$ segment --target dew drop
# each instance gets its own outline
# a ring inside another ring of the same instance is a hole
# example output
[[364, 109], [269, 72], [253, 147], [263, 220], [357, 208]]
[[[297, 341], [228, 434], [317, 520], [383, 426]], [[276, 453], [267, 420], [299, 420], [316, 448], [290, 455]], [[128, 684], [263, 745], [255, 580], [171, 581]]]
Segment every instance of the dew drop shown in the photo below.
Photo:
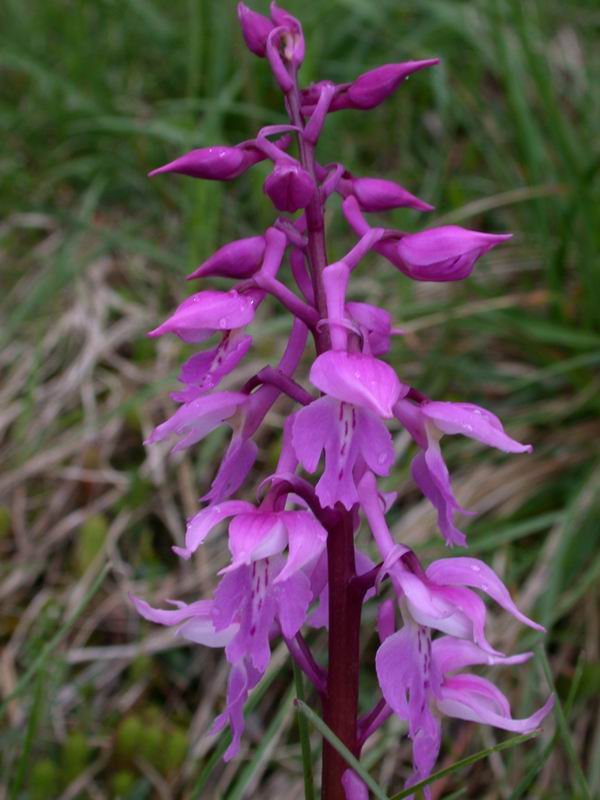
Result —
[[480, 572], [481, 570], [481, 568], [480, 567], [476, 565], [472, 565], [471, 567], [472, 571], [476, 572]]
[[378, 464], [382, 465], [386, 463], [388, 459], [387, 454], [382, 452], [378, 455], [377, 460]]
[[219, 320], [219, 326], [222, 330], [223, 329], [227, 327], [227, 318], [223, 317]]
[[481, 589], [485, 592], [487, 592], [488, 588], [488, 584], [484, 583], [481, 585]]

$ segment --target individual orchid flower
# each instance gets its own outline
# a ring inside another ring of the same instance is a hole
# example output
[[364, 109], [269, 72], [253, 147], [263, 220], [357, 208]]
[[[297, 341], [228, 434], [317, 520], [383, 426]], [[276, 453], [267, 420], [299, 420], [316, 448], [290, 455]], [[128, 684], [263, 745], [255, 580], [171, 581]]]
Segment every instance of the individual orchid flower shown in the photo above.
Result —
[[[234, 638], [240, 626], [234, 622], [230, 627], [217, 631], [213, 621], [214, 601], [207, 600], [186, 604], [180, 601], [169, 601], [177, 608], [164, 610], [151, 607], [147, 602], [131, 594], [130, 599], [140, 615], [144, 618], [155, 623], [167, 626], [179, 625], [178, 634], [189, 642], [215, 648], [224, 648]], [[243, 709], [249, 693], [260, 680], [261, 673], [246, 659], [232, 665], [228, 680], [226, 706], [225, 711], [215, 719], [211, 731], [213, 735], [219, 732], [229, 723], [232, 733], [232, 740], [223, 757], [226, 762], [238, 755], [244, 727]]]
[[318, 357], [311, 370], [310, 379], [314, 386], [324, 392], [325, 396], [296, 412], [293, 433], [293, 442], [298, 460], [308, 472], [315, 472], [322, 451], [325, 450], [325, 466], [323, 474], [316, 486], [316, 493], [323, 505], [332, 507], [339, 501], [349, 510], [358, 500], [354, 471], [360, 458], [377, 475], [387, 475], [394, 460], [394, 453], [391, 437], [381, 418], [390, 418], [395, 401], [409, 390], [399, 382], [394, 371], [385, 363], [365, 354], [330, 351]]
[[468, 514], [457, 501], [452, 490], [449, 473], [441, 453], [440, 440], [443, 435], [461, 434], [508, 453], [520, 453], [531, 452], [531, 445], [521, 444], [506, 434], [499, 419], [490, 412], [474, 404], [427, 401], [417, 404], [403, 397], [394, 408], [394, 415], [406, 428], [421, 450], [413, 460], [411, 469], [414, 480], [437, 511], [439, 526], [447, 545], [466, 546], [466, 537], [453, 523], [454, 512]]
[[[470, 665], [520, 664], [531, 657], [533, 653], [525, 653], [514, 656], [492, 655], [473, 644], [447, 635], [432, 641], [430, 630], [412, 619], [409, 613], [405, 613], [403, 629], [385, 639], [376, 653], [376, 667], [379, 684], [386, 702], [398, 717], [406, 722], [413, 747], [413, 772], [406, 781], [407, 788], [428, 777], [433, 770], [441, 744], [441, 715], [480, 723], [519, 733], [528, 733], [537, 729], [554, 705], [553, 695], [532, 715], [524, 719], [513, 718], [508, 700], [490, 681], [479, 676], [454, 672]], [[431, 800], [431, 791], [425, 787], [425, 797]]]
[[470, 640], [489, 653], [498, 654], [486, 639], [485, 628], [487, 612], [485, 604], [473, 589], [481, 591], [524, 625], [543, 632], [544, 628], [521, 612], [512, 600], [506, 587], [496, 573], [481, 560], [469, 557], [437, 559], [424, 571], [412, 550], [395, 543], [385, 520], [385, 510], [377, 493], [374, 475], [366, 472], [359, 485], [360, 502], [383, 560], [378, 579], [378, 584], [389, 574], [398, 599], [418, 624], [456, 637]]

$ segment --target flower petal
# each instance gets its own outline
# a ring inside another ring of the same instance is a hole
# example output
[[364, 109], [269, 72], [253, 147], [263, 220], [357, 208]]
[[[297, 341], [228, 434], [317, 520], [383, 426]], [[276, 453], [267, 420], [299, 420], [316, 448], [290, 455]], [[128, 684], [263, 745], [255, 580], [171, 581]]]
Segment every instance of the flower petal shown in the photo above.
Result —
[[539, 631], [545, 631], [544, 627], [535, 622], [520, 612], [512, 600], [506, 587], [494, 571], [481, 560], [468, 557], [456, 557], [458, 558], [437, 559], [427, 568], [426, 573], [429, 579], [439, 584], [459, 586], [471, 586], [484, 592], [522, 623]]
[[478, 676], [460, 674], [447, 678], [443, 684], [436, 705], [441, 712], [451, 717], [480, 723], [519, 733], [527, 733], [537, 729], [554, 705], [554, 696], [550, 697], [540, 709], [526, 719], [512, 719], [507, 699], [495, 686], [485, 679]]
[[509, 665], [523, 663], [532, 657], [534, 653], [528, 652], [510, 656], [496, 655], [486, 651], [470, 641], [449, 636], [442, 636], [434, 641], [432, 645], [433, 656], [442, 674], [455, 671], [468, 666], [479, 665]]
[[287, 531], [281, 514], [273, 512], [264, 512], [253, 509], [252, 513], [236, 515], [229, 526], [229, 547], [232, 554], [232, 562], [230, 566], [222, 570], [220, 574], [232, 571], [243, 564], [248, 565], [255, 561], [272, 556], [283, 551], [287, 544]]
[[394, 462], [395, 456], [392, 437], [381, 419], [365, 409], [358, 409], [356, 414], [357, 420], [355, 436], [362, 456], [369, 468], [378, 475], [388, 475]]
[[222, 459], [216, 475], [211, 485], [209, 492], [200, 499], [213, 503], [219, 503], [229, 497], [237, 491], [243, 483], [255, 462], [258, 450], [256, 443], [251, 439], [247, 439], [234, 435], [226, 452]]
[[185, 559], [189, 559], [193, 553], [205, 540], [211, 532], [222, 520], [239, 514], [250, 513], [256, 510], [252, 504], [244, 501], [227, 501], [222, 503], [208, 506], [188, 520], [185, 539], [185, 548], [172, 548], [176, 553]]
[[285, 566], [274, 581], [275, 584], [283, 582], [314, 560], [318, 558], [325, 548], [327, 537], [327, 531], [314, 517], [309, 511], [284, 511], [279, 514], [281, 520], [287, 530], [289, 553]]
[[393, 416], [392, 408], [398, 399], [408, 393], [408, 387], [401, 384], [392, 368], [384, 362], [371, 356], [360, 353], [349, 353], [341, 351], [328, 351], [318, 356], [311, 369], [310, 380], [316, 387], [330, 396], [340, 401], [369, 409], [380, 416], [389, 418]]
[[453, 515], [455, 511], [462, 510], [453, 494], [447, 469], [442, 470], [432, 473], [425, 454], [420, 451], [411, 463], [411, 473], [415, 482], [423, 494], [431, 503], [437, 511], [437, 521], [441, 532], [448, 546], [466, 546], [467, 542], [465, 534], [453, 524]]
[[237, 412], [238, 408], [247, 402], [249, 396], [236, 392], [218, 392], [211, 395], [200, 397], [180, 407], [168, 420], [156, 427], [144, 444], [151, 444], [163, 440], [173, 434], [185, 436], [175, 447], [173, 453], [199, 441], [223, 422]]
[[524, 445], [509, 437], [505, 432], [499, 419], [490, 412], [474, 404], [441, 402], [433, 402], [423, 403], [422, 410], [423, 415], [432, 421], [439, 430], [446, 434], [461, 434], [506, 452], [516, 453], [531, 452], [531, 445]]

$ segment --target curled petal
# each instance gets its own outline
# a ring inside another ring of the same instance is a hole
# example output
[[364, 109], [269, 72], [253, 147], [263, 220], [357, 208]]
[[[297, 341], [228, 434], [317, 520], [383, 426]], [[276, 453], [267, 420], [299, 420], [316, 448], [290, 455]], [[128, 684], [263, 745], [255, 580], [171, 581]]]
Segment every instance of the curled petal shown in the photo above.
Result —
[[228, 680], [226, 710], [216, 718], [211, 729], [211, 734], [217, 734], [229, 723], [232, 734], [232, 740], [223, 757], [227, 763], [239, 753], [241, 736], [244, 730], [244, 705], [247, 699], [249, 692], [260, 680], [261, 674], [248, 663], [243, 662], [233, 665]]
[[181, 625], [177, 633], [189, 641], [207, 646], [216, 648], [225, 647], [237, 633], [237, 624], [219, 631], [216, 630], [212, 621], [213, 601], [198, 601], [189, 605], [179, 601], [166, 601], [177, 607], [173, 609], [155, 609], [145, 601], [129, 593], [129, 598], [140, 615], [149, 621], [166, 626]]
[[511, 656], [505, 656], [488, 652], [479, 647], [474, 642], [449, 636], [444, 636], [435, 640], [432, 644], [432, 652], [442, 674], [451, 672], [475, 665], [510, 665], [523, 663], [533, 656], [532, 651]]
[[272, 512], [263, 512], [253, 509], [252, 513], [238, 515], [233, 519], [229, 529], [229, 546], [233, 557], [232, 564], [221, 572], [229, 572], [243, 564], [249, 564], [255, 561], [272, 556], [283, 551], [287, 544], [287, 531], [280, 514]]
[[466, 546], [467, 542], [466, 537], [454, 524], [453, 515], [455, 511], [463, 511], [453, 494], [447, 469], [433, 474], [424, 453], [418, 453], [411, 465], [411, 473], [415, 482], [424, 495], [431, 503], [437, 511], [439, 528], [448, 546]]
[[506, 452], [516, 453], [531, 452], [531, 445], [524, 445], [509, 437], [505, 432], [499, 419], [490, 412], [474, 404], [442, 402], [433, 401], [422, 404], [422, 413], [427, 419], [431, 420], [440, 431], [445, 434], [461, 434]]
[[439, 710], [448, 716], [489, 725], [518, 733], [527, 733], [537, 729], [554, 705], [554, 696], [550, 697], [540, 709], [526, 719], [512, 719], [507, 698], [492, 684], [479, 676], [461, 674], [446, 678], [436, 704]]
[[289, 552], [286, 564], [273, 583], [281, 583], [318, 558], [325, 548], [327, 537], [327, 531], [308, 511], [286, 511], [281, 513], [280, 517], [284, 523], [287, 530]]
[[311, 369], [310, 380], [317, 388], [339, 401], [368, 409], [380, 416], [389, 418], [393, 416], [392, 408], [398, 399], [408, 393], [408, 387], [401, 384], [392, 368], [384, 362], [373, 357], [359, 353], [350, 353], [339, 351], [328, 351], [318, 356]]
[[522, 623], [539, 631], [545, 631], [544, 627], [535, 622], [520, 612], [512, 600], [506, 587], [494, 571], [481, 560], [468, 557], [456, 557], [458, 558], [439, 559], [433, 562], [426, 570], [427, 577], [438, 584], [458, 586], [470, 586], [481, 590]]
[[184, 558], [188, 559], [203, 542], [216, 526], [225, 519], [237, 515], [255, 511], [254, 506], [247, 502], [234, 500], [208, 506], [188, 520], [185, 539], [185, 548], [173, 548], [176, 553]]
[[199, 441], [223, 422], [233, 416], [247, 401], [247, 395], [235, 392], [219, 392], [214, 394], [200, 397], [182, 406], [167, 420], [155, 429], [144, 444], [151, 444], [163, 440], [173, 434], [184, 436], [173, 449], [173, 453]]

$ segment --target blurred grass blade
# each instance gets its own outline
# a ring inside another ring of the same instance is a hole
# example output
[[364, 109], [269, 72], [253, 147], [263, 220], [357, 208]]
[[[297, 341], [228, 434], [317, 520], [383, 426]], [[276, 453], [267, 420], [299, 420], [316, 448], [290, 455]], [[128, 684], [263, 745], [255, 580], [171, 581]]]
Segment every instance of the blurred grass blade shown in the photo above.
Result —
[[575, 750], [568, 724], [566, 715], [555, 686], [550, 665], [544, 648], [540, 643], [535, 649], [547, 681], [556, 698], [554, 713], [563, 746], [577, 780], [582, 796], [586, 800], [592, 800], [592, 796]]
[[9, 702], [20, 694], [30, 683], [35, 676], [44, 666], [49, 658], [83, 613], [95, 595], [101, 587], [111, 567], [111, 563], [107, 563], [99, 573], [79, 605], [68, 619], [56, 633], [26, 671], [10, 694], [6, 696], [0, 705], [0, 713], [3, 712]]
[[387, 795], [364, 768], [351, 752], [339, 739], [320, 717], [302, 701], [296, 698], [295, 705], [299, 712], [303, 714], [342, 757], [367, 786], [378, 800], [389, 800]]
[[509, 739], [494, 746], [466, 757], [456, 762], [452, 765], [437, 772], [432, 774], [427, 778], [400, 792], [392, 796], [389, 800], [402, 800], [440, 779], [452, 774], [457, 771], [467, 766], [469, 766], [487, 757], [491, 754], [512, 748], [538, 736], [540, 732], [536, 731], [529, 734], [516, 736]]
[[243, 800], [247, 795], [246, 790], [251, 783], [255, 774], [263, 762], [265, 754], [273, 740], [280, 732], [285, 719], [289, 714], [295, 694], [295, 686], [292, 685], [281, 702], [277, 711], [267, 729], [261, 737], [259, 745], [254, 749], [252, 757], [246, 765], [240, 770], [238, 779], [231, 791], [227, 793], [227, 800]]
[[[558, 728], [548, 743], [544, 747], [540, 756], [536, 758], [533, 765], [525, 775], [511, 794], [508, 800], [519, 800], [524, 796], [554, 750], [559, 736]], [[584, 674], [585, 660], [585, 654], [581, 653], [578, 659], [575, 671], [565, 706], [565, 717], [569, 719]]]
[[[315, 800], [315, 795], [314, 782], [312, 770], [312, 758], [309, 733], [306, 717], [296, 708], [296, 712], [300, 741], [303, 771], [304, 789], [305, 800]], [[303, 675], [296, 663], [292, 661], [296, 694], [297, 698], [301, 701], [305, 703], [304, 682]]]
[[37, 729], [39, 725], [42, 715], [45, 685], [45, 669], [42, 667], [37, 674], [27, 726], [14, 780], [10, 788], [9, 796], [9, 800], [17, 800], [20, 796], [21, 790], [25, 777], [29, 763], [29, 758]]

